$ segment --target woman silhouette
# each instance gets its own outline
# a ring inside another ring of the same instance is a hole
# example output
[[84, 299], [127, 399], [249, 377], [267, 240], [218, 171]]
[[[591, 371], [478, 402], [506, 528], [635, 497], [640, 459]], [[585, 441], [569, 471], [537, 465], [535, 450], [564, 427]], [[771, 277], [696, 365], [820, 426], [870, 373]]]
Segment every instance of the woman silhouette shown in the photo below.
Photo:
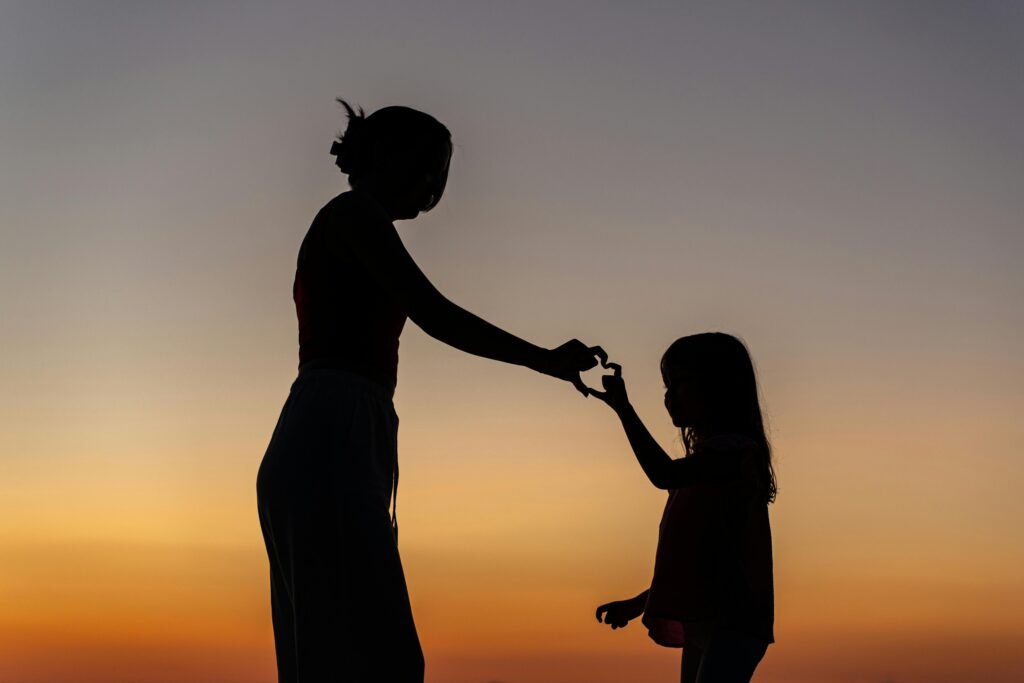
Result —
[[593, 367], [604, 352], [574, 339], [553, 350], [538, 347], [500, 329], [452, 303], [433, 286], [405, 249], [391, 221], [412, 218], [438, 204], [445, 187], [452, 150], [450, 131], [430, 115], [405, 107], [386, 107], [366, 116], [339, 99], [348, 113], [348, 128], [331, 149], [352, 190], [330, 200], [317, 214], [300, 247], [293, 289], [299, 328], [299, 367], [257, 475], [258, 512], [270, 564], [273, 627], [280, 683], [377, 680], [392, 683], [422, 682], [424, 665], [397, 546], [397, 418], [392, 401], [396, 383], [399, 337], [408, 316], [432, 337], [468, 353], [519, 365], [570, 382], [587, 395], [578, 373]]

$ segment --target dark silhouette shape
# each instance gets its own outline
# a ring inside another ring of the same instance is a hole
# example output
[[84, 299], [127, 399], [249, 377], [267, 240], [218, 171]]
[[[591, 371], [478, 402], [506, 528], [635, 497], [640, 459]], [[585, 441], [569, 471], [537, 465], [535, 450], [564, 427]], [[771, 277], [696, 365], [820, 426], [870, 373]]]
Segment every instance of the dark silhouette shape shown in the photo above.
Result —
[[681, 429], [687, 456], [673, 460], [655, 441], [630, 403], [618, 364], [607, 364], [615, 373], [602, 378], [604, 391], [590, 391], [616, 411], [639, 464], [654, 486], [670, 491], [660, 526], [653, 578], [649, 588], [633, 598], [604, 604], [596, 610], [597, 619], [619, 629], [641, 615], [651, 638], [661, 646], [683, 648], [681, 679], [684, 683], [747, 683], [773, 639], [774, 604], [771, 536], [767, 505], [775, 499], [776, 485], [769, 444], [764, 431], [753, 366], [745, 346], [737, 338], [718, 332], [681, 337], [668, 348], [661, 361], [666, 406], [675, 426]]
[[399, 337], [408, 316], [432, 337], [468, 353], [522, 366], [572, 383], [585, 397], [588, 391], [579, 374], [608, 359], [602, 350], [574, 339], [551, 351], [524, 341], [453, 304], [432, 285], [405, 249], [391, 221], [411, 218], [434, 207], [444, 193], [452, 150], [450, 132], [432, 116], [406, 107], [387, 107], [367, 116], [339, 100], [348, 113], [348, 128], [331, 149], [353, 189], [332, 199], [317, 214], [300, 247], [293, 290], [299, 326], [299, 370], [280, 415], [257, 475], [258, 512], [270, 563], [272, 611], [280, 683], [319, 683], [326, 680], [422, 682], [424, 665], [397, 546], [397, 418], [392, 401], [396, 381]]

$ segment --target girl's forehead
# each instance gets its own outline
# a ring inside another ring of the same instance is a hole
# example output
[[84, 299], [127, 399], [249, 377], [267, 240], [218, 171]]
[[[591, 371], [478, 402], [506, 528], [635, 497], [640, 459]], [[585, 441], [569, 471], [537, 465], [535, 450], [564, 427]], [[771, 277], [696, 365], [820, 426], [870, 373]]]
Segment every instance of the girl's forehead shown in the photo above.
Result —
[[679, 382], [691, 380], [698, 378], [701, 374], [696, 368], [689, 366], [677, 364], [663, 368], [662, 374], [663, 378], [666, 382], [673, 380]]
[[664, 373], [676, 376], [693, 373], [696, 368], [695, 364], [684, 359], [675, 358], [672, 362], [664, 364], [662, 367]]

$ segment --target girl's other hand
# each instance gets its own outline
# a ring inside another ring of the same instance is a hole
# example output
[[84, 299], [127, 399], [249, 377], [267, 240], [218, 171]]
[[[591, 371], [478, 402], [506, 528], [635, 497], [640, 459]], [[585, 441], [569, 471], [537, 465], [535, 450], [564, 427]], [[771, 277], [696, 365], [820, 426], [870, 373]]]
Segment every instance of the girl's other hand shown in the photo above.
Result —
[[600, 391], [592, 389], [588, 391], [593, 395], [604, 402], [616, 411], [628, 405], [629, 401], [624, 381], [622, 377], [622, 369], [620, 365], [616, 363], [606, 363], [602, 366], [613, 370], [613, 375], [606, 375], [602, 377], [602, 385], [605, 391]]
[[645, 603], [635, 598], [626, 600], [616, 601], [604, 604], [597, 608], [596, 615], [598, 622], [602, 622], [602, 615], [604, 616], [603, 623], [609, 624], [613, 630], [624, 627], [632, 620], [643, 614]]

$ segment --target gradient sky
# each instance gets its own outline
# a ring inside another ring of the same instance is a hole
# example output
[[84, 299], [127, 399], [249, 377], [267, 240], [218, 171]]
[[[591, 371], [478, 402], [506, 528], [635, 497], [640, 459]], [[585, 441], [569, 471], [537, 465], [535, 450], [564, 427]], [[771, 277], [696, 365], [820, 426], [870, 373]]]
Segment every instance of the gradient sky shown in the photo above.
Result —
[[[1024, 679], [1024, 421], [1024, 275], [1024, 6], [1011, 2], [537, 3], [533, 2], [281, 3], [4, 2], [0, 8], [0, 676], [5, 683], [270, 683], [275, 680], [267, 566], [255, 508], [255, 473], [297, 367], [297, 337], [291, 288], [298, 246], [316, 211], [345, 186], [327, 151], [344, 120], [335, 95], [366, 107], [406, 104], [433, 113], [452, 130], [456, 149], [446, 196], [435, 211], [398, 229], [423, 270], [455, 302], [536, 343], [553, 346], [573, 337], [604, 346], [623, 366], [635, 405], [667, 448], [682, 452], [662, 405], [657, 360], [673, 338], [716, 329], [741, 335], [755, 356], [777, 458], [780, 494], [771, 510], [776, 561], [776, 638], [755, 679], [767, 683], [1007, 683]], [[648, 585], [663, 495], [647, 484], [607, 407], [545, 377], [447, 349], [410, 324], [402, 340], [399, 386], [402, 552], [431, 683], [650, 683], [677, 680], [678, 651], [656, 647], [638, 625], [614, 633], [593, 621], [596, 604], [633, 595]]]

